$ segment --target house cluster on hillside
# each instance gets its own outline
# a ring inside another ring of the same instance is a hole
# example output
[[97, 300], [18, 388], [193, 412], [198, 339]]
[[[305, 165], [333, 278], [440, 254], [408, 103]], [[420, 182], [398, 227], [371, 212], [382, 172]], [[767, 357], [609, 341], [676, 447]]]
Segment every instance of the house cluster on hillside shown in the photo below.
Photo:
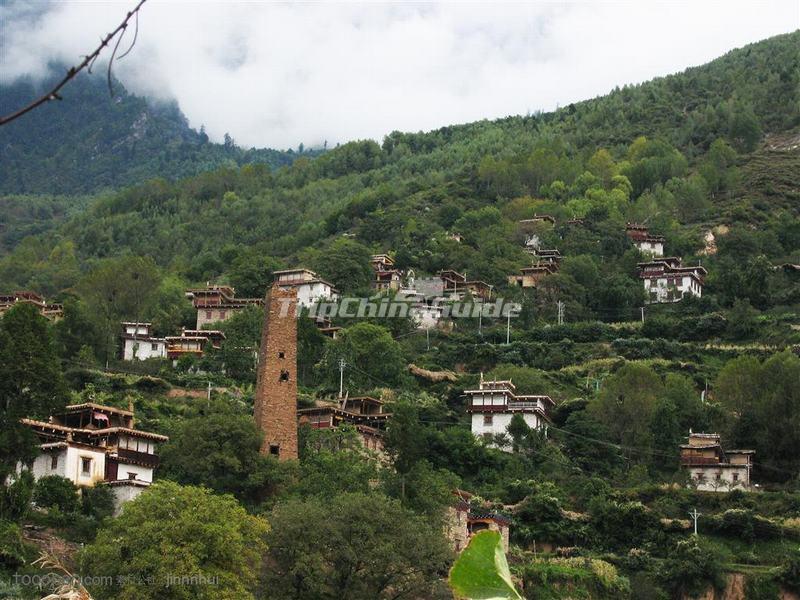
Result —
[[123, 322], [122, 344], [121, 353], [122, 359], [127, 361], [144, 360], [155, 358], [165, 358], [175, 361], [186, 355], [195, 356], [201, 356], [207, 347], [220, 348], [225, 336], [224, 332], [217, 330], [189, 330], [184, 328], [178, 336], [157, 337], [153, 335], [151, 323]]
[[40, 314], [51, 321], [57, 321], [63, 317], [63, 304], [49, 303], [40, 295], [32, 291], [15, 291], [15, 292], [0, 295], [0, 317], [14, 306], [20, 303], [24, 303], [32, 305], [37, 308]]
[[[123, 322], [121, 358], [128, 361], [155, 358], [167, 358], [174, 361], [185, 355], [201, 356], [207, 347], [220, 348], [225, 336], [223, 331], [203, 328], [228, 320], [250, 306], [264, 307], [264, 298], [237, 298], [233, 287], [208, 283], [206, 287], [187, 290], [186, 297], [191, 300], [196, 312], [196, 329], [182, 329], [180, 335], [160, 337], [154, 336], [151, 322]], [[331, 284], [318, 277], [315, 272], [302, 268], [275, 272], [276, 281], [282, 289], [292, 289], [296, 291], [299, 305], [308, 308], [321, 300], [336, 300], [338, 292]], [[332, 325], [329, 319], [317, 316], [313, 321], [324, 335], [335, 338], [341, 328]]]
[[687, 443], [680, 446], [680, 462], [682, 467], [688, 471], [692, 484], [702, 491], [729, 491], [735, 489], [750, 490], [750, 474], [753, 464], [754, 450], [723, 450], [720, 435], [715, 433], [694, 433], [690, 431]]
[[29, 467], [35, 479], [52, 475], [57, 475], [68, 479], [80, 488], [104, 485], [111, 487], [115, 498], [115, 505], [118, 511], [121, 504], [137, 496], [153, 482], [153, 470], [158, 466], [157, 446], [169, 440], [166, 436], [136, 429], [132, 407], [127, 410], [88, 402], [66, 406], [63, 412], [50, 416], [48, 420], [23, 419], [22, 423], [34, 431], [39, 439], [41, 452], [31, 465], [18, 465], [18, 470]]

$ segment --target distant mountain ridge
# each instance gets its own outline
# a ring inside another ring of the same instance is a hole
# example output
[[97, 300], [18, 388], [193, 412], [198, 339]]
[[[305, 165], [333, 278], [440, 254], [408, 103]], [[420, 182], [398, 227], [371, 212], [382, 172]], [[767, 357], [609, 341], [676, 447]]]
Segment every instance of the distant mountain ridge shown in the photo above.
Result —
[[[211, 143], [205, 134], [192, 128], [176, 103], [154, 103], [129, 93], [119, 81], [114, 84], [115, 97], [111, 99], [104, 76], [81, 74], [63, 90], [63, 100], [45, 105], [0, 129], [0, 193], [29, 193], [68, 194], [87, 193], [134, 184], [154, 177], [181, 178], [224, 166], [239, 166], [251, 163], [264, 163], [273, 168], [290, 164], [300, 155], [296, 152], [267, 149], [241, 149], [231, 142], [223, 144]], [[7, 114], [31, 101], [46, 89], [46, 82], [20, 81], [0, 87], [0, 113]], [[308, 151], [302, 155], [315, 155], [317, 151]]]

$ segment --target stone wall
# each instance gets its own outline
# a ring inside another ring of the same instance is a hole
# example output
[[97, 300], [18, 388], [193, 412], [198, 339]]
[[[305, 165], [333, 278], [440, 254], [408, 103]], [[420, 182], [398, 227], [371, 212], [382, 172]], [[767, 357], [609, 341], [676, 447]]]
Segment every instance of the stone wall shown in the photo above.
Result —
[[275, 455], [281, 460], [298, 459], [297, 424], [297, 322], [296, 318], [297, 300], [296, 291], [273, 286], [267, 296], [259, 359], [254, 414], [257, 425], [265, 433], [261, 453]]

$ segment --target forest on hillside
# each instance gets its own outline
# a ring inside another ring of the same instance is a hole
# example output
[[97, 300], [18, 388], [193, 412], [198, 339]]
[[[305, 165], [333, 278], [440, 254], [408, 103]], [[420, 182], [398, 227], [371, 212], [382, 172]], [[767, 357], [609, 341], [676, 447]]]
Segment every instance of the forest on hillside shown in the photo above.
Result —
[[[101, 493], [78, 496], [69, 484], [19, 480], [0, 495], [0, 573], [35, 572], [24, 526], [46, 527], [87, 550], [75, 553], [81, 573], [127, 575], [122, 566], [135, 555], [134, 572], [159, 578], [179, 567], [221, 574], [228, 598], [328, 598], [451, 597], [443, 582], [454, 557], [441, 532], [455, 487], [473, 492], [475, 508], [507, 514], [511, 526], [510, 566], [526, 598], [687, 598], [727, 586], [731, 572], [744, 576], [748, 598], [777, 598], [780, 591], [800, 592], [800, 311], [800, 31], [736, 50], [707, 65], [542, 114], [447, 127], [427, 133], [391, 133], [380, 143], [365, 139], [279, 165], [253, 157], [220, 164], [181, 153], [180, 161], [130, 162], [131, 186], [87, 193], [115, 183], [89, 177], [87, 186], [0, 196], [0, 281], [4, 290], [31, 289], [64, 305], [64, 319], [49, 323], [23, 305], [0, 318], [0, 393], [28, 399], [0, 412], [0, 476], [34, 450], [14, 423], [23, 416], [43, 417], [70, 401], [135, 407], [140, 427], [171, 437], [160, 451], [159, 483], [115, 519]], [[301, 428], [300, 461], [283, 463], [259, 453], [261, 438], [251, 416], [263, 312], [254, 306], [217, 325], [227, 338], [197, 358], [120, 361], [120, 321], [149, 321], [160, 336], [194, 326], [195, 312], [184, 291], [211, 282], [232, 285], [240, 297], [262, 297], [279, 269], [308, 266], [349, 297], [374, 298], [370, 257], [390, 253], [397, 267], [421, 278], [451, 268], [492, 285], [496, 295], [521, 305], [518, 318], [457, 318], [427, 332], [409, 318], [337, 318], [338, 338], [325, 337], [310, 319], [300, 319], [298, 338], [299, 407], [337, 397], [340, 382], [348, 394], [380, 397], [393, 415], [386, 432], [387, 460], [365, 453], [354, 430], [319, 431]], [[516, 423], [507, 431], [508, 453], [472, 434], [464, 395], [483, 378], [514, 381], [520, 394], [546, 394], [556, 402], [546, 431]], [[720, 433], [726, 448], [753, 449], [756, 492], [702, 493], [688, 480], [677, 450], [690, 430]], [[702, 296], [670, 304], [648, 304], [636, 266], [646, 258], [625, 235], [627, 222], [643, 223], [665, 239], [665, 254], [708, 270]], [[524, 243], [532, 237], [563, 255], [559, 270], [529, 289], [510, 285], [507, 277], [532, 263]], [[120, 590], [92, 587], [97, 598], [180, 598], [177, 591], [133, 583]], [[206, 516], [199, 542], [184, 537], [194, 529], [193, 512]], [[702, 512], [700, 537], [691, 536], [691, 509]], [[520, 223], [547, 214], [554, 222]], [[37, 165], [24, 175], [38, 181]]]
[[[86, 194], [130, 185], [158, 176], [180, 178], [225, 166], [234, 167], [252, 163], [264, 164], [272, 168], [288, 165], [298, 156], [315, 156], [320, 152], [300, 147], [286, 151], [270, 149], [240, 148], [229, 134], [225, 134], [223, 143], [212, 143], [202, 127], [198, 130], [191, 128], [176, 103], [142, 98], [128, 93], [123, 84], [113, 78], [110, 91], [105, 78], [81, 73], [72, 83], [60, 101], [48, 103], [25, 117], [0, 129], [0, 193], [69, 194]], [[52, 77], [34, 82], [26, 79], [0, 84], [0, 114], [9, 114], [43, 93], [66, 67], [51, 64]]]

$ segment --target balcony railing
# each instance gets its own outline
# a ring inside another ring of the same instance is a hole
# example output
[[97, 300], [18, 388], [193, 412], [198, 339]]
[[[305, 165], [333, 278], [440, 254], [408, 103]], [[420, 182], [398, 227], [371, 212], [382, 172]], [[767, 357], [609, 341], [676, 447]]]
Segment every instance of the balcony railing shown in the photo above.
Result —
[[682, 465], [689, 466], [696, 466], [717, 465], [721, 464], [718, 458], [714, 457], [685, 456], [681, 456], [680, 461]]
[[153, 454], [145, 453], [132, 450], [119, 448], [117, 452], [119, 461], [124, 462], [128, 461], [150, 467], [154, 468], [158, 466], [159, 462], [158, 456]]

